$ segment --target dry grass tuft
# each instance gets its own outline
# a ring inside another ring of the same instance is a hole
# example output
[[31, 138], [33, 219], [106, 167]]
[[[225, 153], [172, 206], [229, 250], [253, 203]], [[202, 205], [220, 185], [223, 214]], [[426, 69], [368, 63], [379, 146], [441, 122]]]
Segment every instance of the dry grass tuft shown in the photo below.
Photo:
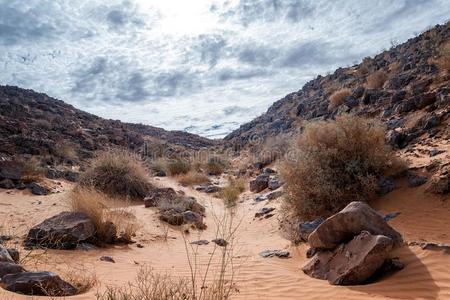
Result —
[[35, 182], [41, 181], [45, 176], [45, 172], [46, 172], [44, 167], [42, 167], [41, 163], [37, 158], [33, 157], [31, 159], [22, 161], [23, 167], [23, 175], [21, 179], [24, 183]]
[[298, 139], [293, 149], [294, 156], [284, 162], [280, 168], [285, 182], [285, 202], [287, 209], [297, 217], [309, 220], [330, 215], [338, 211], [353, 201], [368, 201], [373, 195], [377, 185], [378, 177], [390, 171], [394, 172], [399, 170], [402, 165], [394, 152], [385, 144], [385, 131], [382, 125], [376, 121], [353, 116], [342, 116], [333, 121], [321, 121], [308, 124], [303, 133]]
[[175, 159], [171, 160], [166, 161], [166, 168], [167, 172], [170, 176], [174, 176], [187, 173], [191, 170], [191, 166], [189, 162], [181, 159]]
[[223, 173], [228, 164], [228, 162], [223, 159], [219, 157], [215, 156], [216, 157], [211, 157], [206, 164], [206, 169], [208, 174], [211, 175], [219, 175]]
[[239, 198], [240, 194], [245, 191], [245, 188], [246, 184], [244, 179], [237, 179], [235, 180], [230, 180], [229, 184], [226, 187], [222, 188], [219, 194], [220, 198], [224, 200], [225, 204], [228, 206], [234, 206]]
[[208, 183], [210, 182], [209, 177], [205, 175], [200, 172], [196, 171], [189, 171], [188, 173], [181, 175], [178, 177], [178, 181], [181, 185], [186, 186], [198, 185]]
[[332, 109], [338, 107], [343, 104], [346, 98], [351, 95], [351, 90], [347, 88], [344, 88], [334, 92], [330, 97], [330, 101], [329, 108]]
[[438, 58], [435, 59], [435, 63], [442, 72], [445, 72], [450, 73], [450, 40], [442, 45], [440, 49]]
[[100, 153], [92, 162], [91, 166], [80, 178], [79, 182], [81, 186], [89, 187], [93, 187], [113, 197], [125, 197], [133, 199], [142, 200], [147, 194], [151, 186], [146, 171], [140, 161], [128, 151], [122, 150], [111, 150]]
[[[115, 201], [110, 198], [106, 195], [94, 189], [88, 188], [77, 188], [70, 194], [70, 204], [72, 211], [81, 212], [85, 213], [95, 224], [97, 232], [97, 237], [101, 242], [110, 243], [111, 242], [111, 223], [115, 225], [119, 237], [122, 242], [130, 242], [138, 229], [138, 225], [135, 217], [131, 209], [127, 206], [123, 206], [123, 201]], [[121, 206], [116, 206], [120, 202]]]
[[387, 72], [381, 71], [383, 70], [379, 70], [371, 74], [367, 77], [366, 87], [369, 89], [378, 89], [382, 87], [386, 81], [388, 77], [386, 73]]

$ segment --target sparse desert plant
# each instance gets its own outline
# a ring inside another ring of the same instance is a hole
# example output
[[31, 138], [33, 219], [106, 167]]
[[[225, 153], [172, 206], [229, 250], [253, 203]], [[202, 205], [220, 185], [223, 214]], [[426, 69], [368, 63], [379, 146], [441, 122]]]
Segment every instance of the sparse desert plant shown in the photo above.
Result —
[[204, 174], [200, 172], [196, 171], [189, 171], [188, 173], [180, 175], [178, 178], [178, 181], [181, 185], [186, 186], [198, 185], [208, 183], [210, 182], [209, 177]]
[[228, 163], [223, 159], [217, 156], [216, 156], [209, 158], [206, 164], [206, 171], [207, 171], [209, 175], [218, 175], [222, 174], [227, 166]]
[[450, 71], [450, 40], [442, 45], [439, 51], [439, 54], [435, 61], [436, 64], [442, 72], [446, 72], [449, 73]]
[[367, 77], [366, 86], [369, 89], [378, 89], [382, 87], [386, 81], [388, 77], [386, 73], [383, 70], [379, 70], [371, 74]]
[[135, 234], [138, 227], [135, 216], [130, 208], [121, 201], [112, 199], [106, 195], [92, 188], [76, 188], [71, 192], [70, 199], [70, 206], [73, 211], [85, 213], [94, 222], [96, 229], [96, 236], [101, 242], [110, 243], [111, 241], [111, 225], [113, 223], [119, 237], [122, 242], [130, 242], [132, 238]]
[[21, 180], [26, 183], [29, 182], [39, 181], [44, 177], [45, 173], [45, 169], [42, 165], [39, 159], [35, 157], [33, 157], [27, 160], [21, 160], [21, 161], [23, 168], [23, 174]]
[[167, 173], [171, 176], [174, 176], [187, 173], [190, 171], [191, 167], [190, 163], [186, 160], [182, 159], [171, 159], [166, 162]]
[[115, 198], [120, 197], [124, 197], [141, 200], [146, 196], [151, 186], [147, 173], [140, 161], [132, 154], [124, 150], [109, 150], [99, 154], [91, 163], [91, 167], [82, 174], [79, 182], [81, 186], [93, 187]]
[[333, 109], [343, 104], [346, 98], [351, 95], [351, 90], [347, 88], [344, 88], [334, 92], [330, 97], [330, 101], [329, 108]]
[[229, 206], [234, 206], [239, 198], [240, 194], [245, 191], [245, 181], [242, 179], [238, 179], [234, 180], [230, 180], [229, 184], [226, 187], [222, 188], [219, 194], [220, 198], [224, 200], [225, 204]]
[[54, 153], [59, 157], [65, 160], [72, 161], [77, 161], [78, 157], [78, 156], [75, 150], [74, 146], [68, 143], [59, 143], [55, 148]]
[[285, 183], [285, 202], [287, 209], [297, 217], [309, 220], [319, 217], [325, 217], [340, 210], [352, 201], [368, 201], [372, 197], [377, 186], [377, 181], [380, 176], [398, 172], [403, 165], [392, 149], [386, 145], [384, 127], [377, 121], [349, 115], [340, 117], [333, 121], [320, 121], [307, 124], [303, 132], [296, 142], [288, 159], [281, 166], [281, 172]]
[[167, 162], [165, 159], [161, 158], [157, 158], [155, 159], [149, 160], [148, 163], [149, 168], [152, 174], [157, 175], [166, 174], [167, 172]]

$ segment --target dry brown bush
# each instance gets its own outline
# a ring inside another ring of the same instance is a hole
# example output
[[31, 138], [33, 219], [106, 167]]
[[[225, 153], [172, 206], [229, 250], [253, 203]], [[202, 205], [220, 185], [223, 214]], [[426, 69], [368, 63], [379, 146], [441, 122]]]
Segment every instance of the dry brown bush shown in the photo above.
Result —
[[178, 177], [178, 181], [181, 185], [186, 186], [198, 185], [208, 183], [210, 182], [209, 177], [205, 175], [200, 172], [196, 171], [189, 171], [188, 173], [181, 175]]
[[378, 89], [382, 87], [386, 81], [388, 77], [386, 73], [383, 70], [379, 70], [371, 74], [367, 77], [366, 86], [369, 89]]
[[133, 199], [142, 200], [147, 194], [151, 187], [147, 173], [140, 161], [132, 154], [124, 150], [109, 150], [99, 154], [91, 163], [91, 167], [82, 174], [79, 182], [81, 186], [93, 187], [113, 197], [125, 197]]
[[246, 185], [245, 180], [241, 179], [230, 179], [229, 183], [226, 187], [222, 188], [219, 194], [220, 198], [224, 200], [225, 204], [229, 206], [234, 206], [239, 198], [240, 194], [245, 191], [245, 187]]
[[330, 109], [333, 109], [343, 104], [346, 98], [351, 95], [351, 90], [347, 88], [344, 88], [334, 92], [330, 97], [330, 101], [329, 106]]
[[442, 45], [439, 51], [439, 56], [435, 60], [436, 65], [437, 65], [442, 72], [446, 72], [449, 73], [450, 71], [450, 40]]
[[44, 167], [43, 168], [39, 159], [35, 157], [31, 157], [33, 158], [26, 160], [22, 160], [20, 161], [23, 167], [23, 174], [21, 180], [22, 181], [26, 183], [40, 181], [45, 175], [46, 171]]
[[292, 212], [294, 216], [309, 220], [319, 217], [325, 217], [340, 210], [352, 201], [368, 201], [373, 196], [376, 186], [378, 177], [389, 172], [397, 172], [402, 166], [401, 162], [394, 153], [385, 143], [385, 130], [379, 122], [354, 116], [342, 116], [333, 121], [320, 121], [307, 124], [303, 133], [299, 136], [288, 159], [280, 167], [285, 183], [285, 202], [288, 211]]
[[223, 173], [228, 164], [228, 162], [221, 158], [216, 156], [209, 158], [206, 164], [206, 170], [209, 175], [219, 175]]
[[110, 242], [111, 235], [110, 228], [111, 230], [110, 223], [114, 224], [117, 230], [117, 233], [121, 241], [126, 242], [130, 242], [138, 229], [138, 225], [135, 217], [131, 209], [128, 205], [124, 205], [123, 200], [115, 200], [100, 192], [91, 188], [80, 188], [80, 187], [73, 190], [70, 196], [70, 206], [73, 211], [85, 213], [95, 224], [97, 238], [102, 242]]
[[167, 172], [170, 176], [174, 176], [187, 173], [191, 170], [191, 166], [189, 162], [187, 160], [179, 159], [171, 159], [166, 162], [166, 168]]

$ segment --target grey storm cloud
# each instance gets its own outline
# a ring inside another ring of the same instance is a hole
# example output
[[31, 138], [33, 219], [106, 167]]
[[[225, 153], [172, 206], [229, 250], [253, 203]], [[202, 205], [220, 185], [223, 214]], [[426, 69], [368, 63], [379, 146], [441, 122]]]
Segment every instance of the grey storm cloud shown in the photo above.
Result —
[[450, 0], [249, 0], [231, 1], [214, 0], [193, 2], [170, 0], [0, 0], [0, 84], [18, 85], [47, 93], [88, 111], [109, 118], [121, 118], [125, 121], [145, 123], [170, 129], [188, 129], [193, 132], [216, 137], [224, 134], [265, 111], [272, 101], [300, 88], [307, 81], [318, 75], [327, 73], [339, 66], [349, 65], [390, 46], [391, 40], [404, 41], [430, 26], [448, 21], [450, 13]]
[[26, 5], [18, 5], [18, 1], [0, 1], [0, 44], [6, 45], [12, 45], [25, 42], [23, 41], [31, 41], [54, 37], [58, 32], [57, 27], [52, 23], [50, 18], [43, 18], [42, 14], [45, 14], [45, 9], [36, 8], [36, 9], [27, 8]]

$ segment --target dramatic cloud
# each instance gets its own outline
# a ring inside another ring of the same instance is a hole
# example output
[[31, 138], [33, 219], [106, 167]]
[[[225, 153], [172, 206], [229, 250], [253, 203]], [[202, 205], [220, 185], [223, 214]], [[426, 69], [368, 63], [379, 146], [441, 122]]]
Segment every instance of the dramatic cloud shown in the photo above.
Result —
[[300, 88], [306, 81], [339, 67], [356, 63], [364, 57], [390, 47], [392, 41], [402, 42], [430, 26], [447, 21], [450, 11], [450, 0], [334, 0], [208, 0], [190, 1], [168, 0], [26, 0], [0, 0], [0, 83], [35, 89], [66, 101], [80, 108], [105, 117], [194, 132], [213, 137], [219, 137], [265, 111], [269, 105], [283, 96]]

